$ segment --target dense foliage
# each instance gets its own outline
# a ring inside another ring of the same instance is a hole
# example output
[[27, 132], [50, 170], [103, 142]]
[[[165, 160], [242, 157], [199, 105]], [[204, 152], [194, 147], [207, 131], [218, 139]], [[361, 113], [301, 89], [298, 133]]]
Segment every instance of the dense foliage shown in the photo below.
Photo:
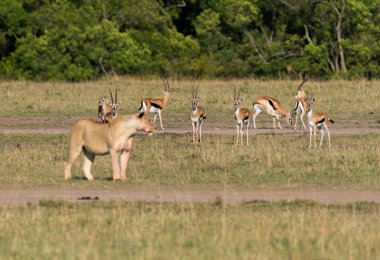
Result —
[[0, 73], [2, 78], [44, 80], [84, 80], [97, 78], [107, 74], [130, 75], [163, 75], [202, 77], [245, 77], [249, 76], [277, 78], [296, 77], [304, 73], [317, 78], [345, 77], [349, 78], [368, 77], [380, 78], [380, 1], [374, 0], [170, 0], [0, 0]]

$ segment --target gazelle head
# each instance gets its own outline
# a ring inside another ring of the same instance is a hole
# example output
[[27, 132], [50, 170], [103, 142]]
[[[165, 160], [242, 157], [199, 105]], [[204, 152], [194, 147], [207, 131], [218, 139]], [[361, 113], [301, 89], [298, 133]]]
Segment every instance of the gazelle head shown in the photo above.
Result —
[[[168, 100], [170, 96], [170, 88], [168, 80], [166, 79], [164, 80], [163, 79], [164, 89], [162, 89], [163, 95], [164, 95], [164, 99]], [[166, 83], [165, 81], [166, 80]]]
[[234, 111], [238, 111], [236, 110], [240, 107], [240, 103], [242, 102], [242, 99], [240, 97], [241, 86], [239, 89], [237, 93], [236, 91], [236, 87], [234, 85], [234, 96], [232, 100], [233, 105], [234, 107]]
[[315, 97], [311, 98], [311, 99], [306, 101], [307, 105], [307, 107], [306, 111], [309, 112], [312, 110], [312, 107], [315, 101]]
[[149, 135], [152, 135], [153, 131], [154, 133], [155, 127], [154, 125], [149, 118], [145, 113], [146, 112], [142, 112], [137, 115], [139, 116], [137, 116], [140, 121], [139, 128], [138, 126], [137, 130], [142, 131], [143, 131]]
[[198, 86], [195, 91], [194, 87], [193, 86], [192, 91], [192, 97], [190, 98], [192, 111], [195, 111], [197, 109], [198, 105], [198, 103], [200, 99], [198, 96]]
[[113, 96], [111, 91], [109, 88], [109, 90], [111, 97], [111, 104], [109, 104], [111, 111], [110, 109], [110, 114], [112, 118], [118, 117], [117, 116], [117, 111], [119, 106], [121, 102], [117, 100], [117, 89], [115, 92], [115, 99], [114, 101]]
[[109, 104], [108, 104], [106, 96], [101, 96], [98, 102], [98, 120], [102, 122], [106, 121], [105, 120], [106, 113], [109, 112]]
[[306, 94], [304, 90], [303, 89], [303, 85], [308, 79], [309, 78], [304, 78], [302, 82], [299, 86], [296, 93], [295, 93], [293, 97], [296, 99], [303, 98], [307, 97], [306, 96]]

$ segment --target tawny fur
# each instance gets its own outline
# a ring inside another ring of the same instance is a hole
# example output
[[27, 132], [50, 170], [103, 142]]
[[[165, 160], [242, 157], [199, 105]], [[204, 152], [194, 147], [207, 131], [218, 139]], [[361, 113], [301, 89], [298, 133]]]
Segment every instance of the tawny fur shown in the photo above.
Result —
[[296, 114], [294, 129], [297, 129], [297, 125], [298, 117], [300, 117], [304, 129], [306, 129], [306, 127], [303, 119], [306, 114], [307, 106], [307, 102], [308, 98], [304, 90], [303, 89], [303, 85], [307, 80], [308, 79], [304, 79], [302, 83], [301, 83], [293, 97], [296, 99], [295, 105], [295, 109], [294, 110]]
[[253, 119], [254, 128], [257, 129], [255, 120], [258, 114], [265, 108], [266, 112], [273, 117], [273, 128], [276, 129], [276, 123], [275, 125], [276, 120], [277, 120], [279, 128], [282, 129], [280, 122], [280, 118], [285, 117], [287, 120], [288, 125], [292, 125], [292, 121], [290, 111], [286, 111], [279, 101], [277, 99], [267, 96], [263, 96], [256, 98], [257, 99], [253, 102], [253, 106], [255, 110], [255, 112], [252, 117]]
[[307, 101], [307, 115], [309, 127], [309, 134], [310, 132], [309, 141], [309, 148], [313, 147], [312, 146], [312, 136], [314, 133], [314, 148], [316, 148], [316, 134], [317, 128], [321, 133], [321, 137], [319, 147], [323, 146], [322, 145], [323, 140], [324, 136], [324, 129], [327, 131], [329, 144], [329, 148], [331, 148], [330, 133], [328, 127], [328, 122], [329, 120], [332, 124], [333, 123], [335, 122], [325, 113], [315, 113], [314, 114], [312, 105], [313, 106], [315, 99], [316, 98], [312, 98], [312, 99]]
[[234, 89], [234, 97], [232, 101], [234, 108], [234, 112], [237, 129], [237, 134], [236, 145], [238, 145], [239, 143], [239, 137], [240, 135], [240, 145], [244, 144], [243, 143], [243, 125], [246, 125], [246, 144], [249, 145], [249, 123], [252, 113], [249, 109], [245, 108], [241, 108], [240, 105], [242, 101], [242, 99], [240, 99], [240, 92], [241, 88], [240, 88], [237, 95], [236, 94], [236, 89]]
[[103, 155], [110, 154], [112, 163], [113, 175], [113, 180], [126, 180], [126, 171], [131, 153], [133, 137], [137, 131], [142, 131], [149, 134], [154, 131], [154, 126], [144, 113], [137, 113], [130, 115], [126, 115], [120, 116], [114, 119], [108, 125], [91, 119], [84, 119], [77, 122], [73, 126], [68, 157], [64, 169], [65, 179], [71, 179], [71, 166], [82, 150], [84, 154], [84, 158], [83, 169], [85, 176], [88, 180], [94, 180], [91, 171], [91, 166], [94, 161], [96, 155]]
[[203, 121], [206, 117], [204, 108], [200, 106], [198, 106], [199, 98], [195, 93], [195, 96], [193, 91], [193, 96], [190, 100], [191, 104], [191, 110], [189, 114], [190, 119], [192, 123], [193, 133], [193, 143], [201, 142], [201, 137], [202, 131]]

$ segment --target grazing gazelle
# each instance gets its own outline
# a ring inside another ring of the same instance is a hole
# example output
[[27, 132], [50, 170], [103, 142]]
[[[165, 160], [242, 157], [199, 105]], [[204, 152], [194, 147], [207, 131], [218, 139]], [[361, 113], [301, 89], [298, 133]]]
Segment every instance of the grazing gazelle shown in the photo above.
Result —
[[294, 129], [297, 129], [297, 123], [299, 114], [301, 114], [300, 117], [304, 129], [306, 129], [306, 127], [303, 119], [306, 113], [307, 103], [306, 104], [307, 98], [305, 91], [303, 89], [303, 84], [309, 79], [305, 78], [299, 86], [296, 93], [295, 93], [293, 97], [296, 99], [295, 107], [294, 111], [296, 112], [296, 116]]
[[268, 114], [273, 116], [273, 126], [276, 130], [276, 126], [275, 121], [277, 120], [279, 128], [282, 129], [281, 125], [280, 124], [280, 118], [282, 117], [286, 117], [288, 125], [291, 125], [292, 123], [290, 111], [286, 111], [279, 101], [271, 97], [267, 96], [263, 96], [256, 98], [257, 99], [253, 102], [253, 106], [255, 110], [255, 114], [254, 112], [253, 117], [254, 128], [257, 129], [255, 120], [258, 114], [265, 108]]
[[198, 86], [195, 92], [193, 87], [192, 92], [192, 97], [190, 98], [191, 104], [191, 110], [189, 115], [192, 123], [193, 131], [193, 143], [201, 142], [201, 135], [202, 131], [203, 121], [206, 117], [205, 115], [205, 111], [202, 106], [198, 106], [198, 103], [200, 99], [198, 95]]
[[155, 122], [157, 114], [159, 115], [160, 125], [161, 125], [161, 129], [164, 130], [164, 128], [162, 124], [161, 113], [162, 110], [166, 105], [169, 99], [170, 95], [170, 89], [168, 80], [166, 80], [166, 85], [164, 80], [163, 82], [166, 89], [162, 90], [163, 94], [163, 98], [159, 99], [147, 98], [143, 98], [139, 109], [142, 113], [143, 112], [147, 111], [154, 114], [153, 125]]
[[98, 103], [98, 120], [101, 122], [106, 123], [110, 123], [116, 116], [117, 118], [117, 110], [121, 102], [117, 100], [117, 89], [115, 95], [115, 99], [114, 101], [113, 96], [111, 90], [108, 91], [110, 91], [111, 99], [111, 103], [107, 102], [106, 98], [105, 96], [101, 97]]
[[240, 144], [239, 143], [239, 135], [240, 137], [240, 143], [242, 146], [243, 142], [243, 125], [246, 125], [247, 145], [249, 145], [248, 137], [249, 135], [248, 131], [249, 129], [249, 121], [252, 114], [252, 113], [249, 109], [240, 107], [240, 104], [242, 100], [240, 97], [240, 92], [241, 88], [239, 88], [237, 95], [236, 93], [236, 89], [234, 86], [234, 97], [232, 100], [232, 102], [234, 106], [234, 112], [237, 128], [237, 136], [236, 145]]
[[129, 115], [124, 115], [113, 119], [110, 123], [106, 124], [90, 119], [84, 119], [77, 122], [73, 126], [68, 157], [64, 167], [64, 171], [65, 179], [71, 179], [71, 166], [82, 150], [84, 155], [83, 169], [85, 176], [88, 180], [94, 180], [91, 171], [91, 167], [96, 155], [103, 155], [110, 154], [111, 158], [113, 173], [113, 180], [126, 180], [126, 171], [131, 152], [133, 141], [133, 137], [138, 130], [150, 134], [154, 131], [154, 126], [143, 112]]
[[326, 129], [328, 137], [329, 144], [329, 148], [331, 148], [330, 137], [330, 135], [328, 127], [328, 122], [329, 120], [332, 124], [333, 123], [335, 122], [325, 113], [314, 113], [312, 108], [314, 101], [315, 103], [315, 99], [314, 96], [311, 100], [307, 100], [307, 116], [309, 125], [310, 139], [309, 148], [313, 147], [312, 146], [312, 135], [314, 130], [314, 148], [316, 148], [316, 132], [317, 128], [320, 130], [321, 134], [320, 144], [319, 146], [321, 148], [324, 135], [324, 129]]

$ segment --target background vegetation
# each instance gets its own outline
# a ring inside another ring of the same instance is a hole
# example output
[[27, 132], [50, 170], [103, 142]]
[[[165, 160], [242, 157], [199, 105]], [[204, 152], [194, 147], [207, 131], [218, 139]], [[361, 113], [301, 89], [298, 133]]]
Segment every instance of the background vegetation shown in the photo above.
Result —
[[298, 77], [302, 73], [307, 73], [312, 77], [324, 78], [339, 77], [353, 78], [362, 77], [380, 77], [380, 2], [376, 0], [261, 0], [109, 0], [1, 0], [0, 5], [0, 73], [2, 78], [44, 80], [48, 79], [77, 81], [97, 78], [109, 74], [146, 76], [168, 74], [174, 76], [211, 77], [266, 77], [271, 78]]

